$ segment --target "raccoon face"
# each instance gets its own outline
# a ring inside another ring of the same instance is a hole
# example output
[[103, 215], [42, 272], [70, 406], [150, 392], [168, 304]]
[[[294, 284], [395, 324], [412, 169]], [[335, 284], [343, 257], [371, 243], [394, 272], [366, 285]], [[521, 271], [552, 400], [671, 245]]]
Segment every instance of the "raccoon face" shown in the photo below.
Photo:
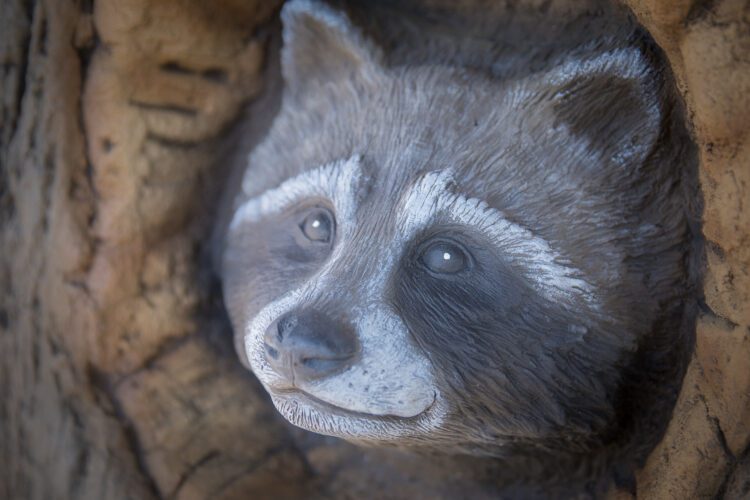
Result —
[[[302, 173], [242, 205], [235, 215], [231, 230], [242, 239], [237, 245], [254, 253], [249, 262], [258, 281], [257, 290], [280, 283], [291, 286], [268, 304], [258, 303], [240, 339], [251, 368], [270, 392], [279, 411], [296, 424], [311, 430], [358, 439], [397, 439], [412, 427], [424, 431], [438, 424], [444, 411], [429, 361], [409, 337], [408, 329], [389, 295], [390, 279], [397, 267], [403, 241], [397, 236], [412, 224], [408, 219], [396, 220], [392, 231], [377, 227], [361, 227], [367, 187], [361, 158], [354, 157], [327, 164]], [[364, 248], [357, 258], [351, 253], [354, 246]], [[436, 268], [444, 263], [428, 261]], [[407, 428], [398, 421], [411, 422]]]
[[[362, 441], [435, 438], [450, 406], [426, 349], [431, 342], [467, 343], [480, 350], [482, 342], [491, 343], [509, 311], [528, 309], [527, 301], [574, 302], [596, 306], [593, 290], [578, 271], [555, 262], [562, 257], [541, 240], [480, 200], [460, 193], [449, 170], [421, 174], [386, 206], [372, 190], [363, 159], [356, 156], [311, 169], [244, 203], [235, 214], [231, 229], [231, 247], [242, 249], [243, 275], [252, 273], [255, 292], [243, 306], [251, 311], [239, 341], [251, 368], [268, 389], [279, 411], [295, 424], [311, 430]], [[262, 302], [279, 283], [296, 285], [267, 304]], [[582, 326], [571, 323], [569, 335], [578, 338]], [[501, 366], [494, 362], [486, 368], [491, 374]], [[508, 332], [508, 340], [522, 332]], [[463, 363], [478, 358], [478, 351]], [[499, 304], [508, 312], [495, 311]]]
[[222, 279], [239, 355], [265, 386], [279, 412], [299, 427], [356, 441], [495, 455], [521, 443], [536, 449], [589, 449], [616, 428], [628, 395], [629, 367], [647, 353], [671, 359], [665, 352], [649, 352], [650, 339], [667, 352], [679, 351], [682, 300], [688, 286], [685, 267], [689, 234], [677, 167], [682, 158], [663, 129], [664, 114], [651, 68], [638, 48], [616, 48], [573, 61], [563, 60], [550, 70], [515, 81], [502, 81], [455, 67], [388, 67], [381, 52], [341, 14], [317, 2], [293, 1], [284, 6], [283, 74], [287, 85], [281, 110], [265, 141], [253, 152], [226, 239]]

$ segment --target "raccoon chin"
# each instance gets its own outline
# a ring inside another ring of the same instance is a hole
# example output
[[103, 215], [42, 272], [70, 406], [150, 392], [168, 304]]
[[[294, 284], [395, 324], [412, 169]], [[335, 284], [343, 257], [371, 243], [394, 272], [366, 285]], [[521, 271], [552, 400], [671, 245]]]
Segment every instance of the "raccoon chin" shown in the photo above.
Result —
[[364, 443], [371, 442], [383, 443], [411, 438], [427, 437], [444, 420], [445, 412], [436, 393], [432, 403], [424, 411], [412, 417], [403, 417], [388, 415], [380, 416], [350, 410], [330, 404], [295, 388], [271, 392], [272, 401], [277, 410], [292, 424], [312, 432]]

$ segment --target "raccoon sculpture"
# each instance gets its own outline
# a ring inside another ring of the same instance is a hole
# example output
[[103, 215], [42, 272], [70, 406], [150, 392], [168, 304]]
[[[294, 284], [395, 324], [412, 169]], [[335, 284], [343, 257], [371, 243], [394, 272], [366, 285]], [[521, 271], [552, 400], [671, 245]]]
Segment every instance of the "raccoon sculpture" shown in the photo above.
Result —
[[298, 427], [359, 443], [492, 457], [505, 465], [508, 476], [533, 481], [559, 477], [595, 478], [638, 465], [664, 432], [692, 348], [694, 232], [690, 207], [695, 156], [667, 76], [649, 44], [636, 33], [626, 41], [597, 42], [592, 48], [551, 57], [545, 68], [505, 77], [474, 63], [395, 63], [342, 12], [316, 1], [294, 0], [283, 8], [282, 72], [285, 85], [280, 111], [263, 141], [252, 152], [226, 235], [222, 267], [224, 292], [240, 357], [262, 382], [280, 413]]

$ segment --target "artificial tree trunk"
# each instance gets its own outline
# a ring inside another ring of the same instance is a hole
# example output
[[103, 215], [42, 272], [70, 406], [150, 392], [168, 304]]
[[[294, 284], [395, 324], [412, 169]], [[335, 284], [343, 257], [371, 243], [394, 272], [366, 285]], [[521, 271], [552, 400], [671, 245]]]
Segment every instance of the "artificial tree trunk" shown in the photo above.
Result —
[[[0, 17], [0, 392], [0, 495], [4, 498], [273, 498], [285, 497], [372, 498], [455, 498], [467, 490], [463, 470], [446, 471], [439, 461], [385, 451], [361, 450], [334, 439], [316, 437], [287, 425], [277, 416], [257, 381], [236, 362], [216, 280], [211, 271], [209, 240], [221, 189], [230, 175], [230, 161], [246, 143], [247, 123], [267, 123], [271, 107], [247, 107], [279, 82], [271, 76], [276, 55], [268, 46], [278, 32], [278, 2], [259, 0], [77, 0], [1, 0]], [[707, 261], [704, 311], [699, 321], [696, 350], [669, 431], [637, 478], [638, 498], [740, 497], [750, 489], [750, 215], [750, 8], [746, 1], [630, 0], [629, 5], [668, 56], [688, 106], [694, 137], [700, 148]], [[520, 6], [530, 12], [548, 8], [525, 0]]]

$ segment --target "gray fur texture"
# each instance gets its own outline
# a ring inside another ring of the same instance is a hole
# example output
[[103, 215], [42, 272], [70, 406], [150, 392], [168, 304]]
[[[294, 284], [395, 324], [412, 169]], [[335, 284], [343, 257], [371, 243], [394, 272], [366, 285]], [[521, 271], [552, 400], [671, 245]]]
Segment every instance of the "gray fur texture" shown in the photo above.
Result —
[[[353, 326], [370, 304], [403, 326], [404, 335], [392, 337], [418, 381], [403, 390], [388, 382], [375, 403], [363, 390], [345, 394], [339, 409], [320, 403], [308, 412], [303, 403], [277, 403], [285, 416], [303, 427], [361, 442], [491, 457], [503, 464], [505, 482], [563, 482], [594, 491], [605, 476], [623, 480], [660, 438], [670, 415], [692, 347], [697, 250], [694, 210], [696, 159], [669, 76], [650, 40], [635, 27], [577, 45], [575, 49], [546, 52], [542, 63], [508, 56], [492, 46], [455, 40], [455, 50], [443, 50], [447, 34], [413, 53], [398, 44], [398, 29], [414, 25], [394, 23], [390, 33], [369, 36], [341, 11], [313, 0], [293, 0], [283, 9], [282, 71], [286, 85], [280, 110], [267, 136], [251, 154], [233, 222], [226, 239], [222, 271], [225, 299], [235, 329], [238, 354], [256, 373], [251, 357], [269, 355], [247, 339], [249, 327], [262, 311], [281, 311], [310, 308]], [[299, 195], [290, 187], [284, 207], [269, 207], [263, 196], [293, 179], [308, 179], [305, 173], [356, 158], [357, 185], [351, 192], [351, 216], [344, 217], [323, 191]], [[322, 207], [332, 213], [337, 230], [329, 245], [311, 247], [299, 237], [300, 219], [310, 207]], [[387, 347], [363, 340], [362, 360], [350, 360], [340, 373], [308, 383], [327, 397], [348, 379], [369, 389], [367, 377], [355, 367]], [[425, 268], [425, 251], [434, 241], [448, 241], [468, 259], [460, 273], [440, 274]], [[399, 406], [387, 392], [420, 392], [409, 408], [440, 407], [440, 418], [424, 420]], [[283, 299], [292, 305], [268, 309]], [[356, 426], [368, 426], [358, 440]]]

